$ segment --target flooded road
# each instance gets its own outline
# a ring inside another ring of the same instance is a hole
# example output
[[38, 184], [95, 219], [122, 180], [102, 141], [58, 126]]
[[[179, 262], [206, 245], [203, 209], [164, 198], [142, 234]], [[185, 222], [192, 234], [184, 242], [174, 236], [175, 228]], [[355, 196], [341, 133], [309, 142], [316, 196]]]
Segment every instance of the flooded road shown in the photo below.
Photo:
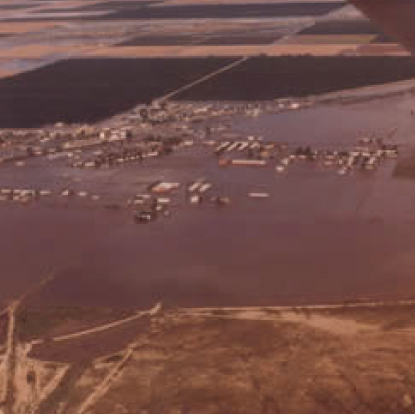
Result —
[[[415, 216], [413, 210], [415, 203], [414, 181], [397, 179], [393, 175], [396, 161], [386, 161], [376, 172], [356, 172], [344, 177], [314, 165], [295, 165], [282, 175], [276, 174], [273, 168], [218, 167], [216, 158], [204, 148], [196, 146], [171, 156], [113, 170], [76, 170], [37, 160], [20, 169], [2, 165], [0, 186], [39, 185], [59, 189], [71, 182], [75, 186], [106, 195], [120, 204], [158, 178], [186, 183], [201, 177], [213, 182], [213, 193], [230, 196], [231, 204], [220, 209], [209, 204], [192, 206], [187, 203], [183, 187], [174, 198], [171, 216], [146, 225], [135, 224], [130, 211], [124, 208], [112, 209], [80, 202], [55, 205], [47, 202], [28, 206], [0, 204], [0, 261], [2, 265], [0, 284], [0, 300], [7, 301], [34, 284], [49, 272], [55, 273], [56, 279], [32, 300], [38, 304], [57, 305], [83, 305], [147, 307], [160, 300], [171, 306], [263, 305], [317, 303], [362, 299], [391, 299], [415, 296]], [[408, 154], [413, 148], [415, 118], [411, 114], [413, 96], [404, 96], [346, 105], [324, 105], [309, 109], [276, 115], [264, 114], [257, 118], [234, 118], [233, 130], [241, 133], [262, 135], [264, 139], [329, 148], [355, 145], [361, 135], [376, 133], [385, 136], [392, 130], [398, 128], [392, 139]], [[271, 197], [259, 201], [247, 197], [249, 191], [267, 191]]]

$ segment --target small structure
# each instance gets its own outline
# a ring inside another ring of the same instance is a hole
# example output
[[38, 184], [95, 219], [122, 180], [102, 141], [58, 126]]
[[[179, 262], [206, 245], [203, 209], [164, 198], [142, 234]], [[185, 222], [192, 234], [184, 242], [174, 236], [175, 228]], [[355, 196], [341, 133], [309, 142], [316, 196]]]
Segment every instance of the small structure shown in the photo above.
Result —
[[251, 192], [247, 195], [251, 198], [260, 199], [269, 198], [270, 196], [270, 194], [265, 192]]
[[151, 210], [143, 210], [136, 212], [136, 213], [134, 218], [137, 223], [148, 223], [155, 220], [157, 216], [156, 212]]
[[262, 167], [267, 165], [267, 163], [265, 160], [245, 159], [233, 159], [232, 161], [232, 165], [239, 166], [249, 166]]
[[166, 193], [176, 189], [179, 188], [180, 184], [181, 183], [173, 182], [165, 182], [161, 181], [152, 186], [151, 187], [151, 191], [154, 193]]

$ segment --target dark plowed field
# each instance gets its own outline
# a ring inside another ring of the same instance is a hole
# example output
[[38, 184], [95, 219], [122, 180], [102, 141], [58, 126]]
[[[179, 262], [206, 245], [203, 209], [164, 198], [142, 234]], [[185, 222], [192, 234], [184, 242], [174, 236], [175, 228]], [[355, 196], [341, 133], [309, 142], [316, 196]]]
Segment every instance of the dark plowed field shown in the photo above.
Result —
[[13, 10], [26, 9], [31, 7], [36, 6], [36, 3], [31, 3], [33, 4], [28, 3], [26, 4], [0, 4], [0, 10]]
[[35, 127], [45, 124], [61, 121], [68, 123], [73, 122], [95, 122], [131, 108], [140, 103], [145, 103], [180, 87], [231, 62], [229, 58], [182, 58], [181, 59], [78, 59], [62, 61], [43, 68], [12, 77], [0, 80], [0, 127]]
[[382, 30], [377, 26], [373, 24], [369, 21], [363, 20], [333, 20], [331, 21], [325, 21], [319, 22], [312, 26], [302, 31], [300, 34], [315, 35], [349, 35], [372, 34], [383, 34]]
[[35, 11], [38, 13], [52, 13], [83, 12], [106, 11], [110, 12], [117, 11], [133, 9], [137, 9], [137, 7], [142, 7], [153, 4], [157, 3], [157, 1], [139, 1], [135, 2], [129, 1], [124, 2], [122, 1], [111, 2], [92, 4], [87, 5], [75, 8], [60, 8], [54, 9], [54, 8]]
[[[68, 123], [77, 122], [95, 122], [127, 110], [140, 103], [147, 103], [232, 62], [232, 58], [181, 58], [177, 59], [78, 59], [62, 61], [40, 69], [0, 80], [0, 127], [35, 127], [61, 121]], [[236, 67], [182, 93], [177, 98], [183, 100], [265, 100], [293, 96], [304, 96], [391, 82], [415, 77], [415, 60], [404, 57], [391, 58], [381, 57], [330, 57], [326, 58], [310, 57], [263, 57], [251, 59]]]
[[268, 3], [250, 4], [220, 4], [198, 5], [169, 6], [161, 7], [147, 7], [118, 11], [104, 17], [106, 18], [115, 19], [175, 19], [198, 18], [246, 18], [269, 17], [311, 16], [319, 16], [324, 15], [343, 6], [343, 3], [334, 2], [308, 3], [282, 3], [272, 4]]
[[171, 35], [173, 36], [141, 36], [126, 40], [117, 46], [172, 46], [189, 45], [202, 42], [205, 38], [205, 36], [179, 35], [181, 36]]
[[398, 41], [394, 38], [386, 34], [382, 34], [378, 36], [371, 42], [376, 44], [381, 43], [398, 43]]
[[229, 36], [223, 35], [218, 36], [214, 35], [176, 36], [141, 36], [126, 40], [117, 45], [119, 46], [185, 46], [198, 44], [199, 45], [255, 45], [270, 44], [281, 38], [281, 35], [275, 34], [268, 34], [260, 35], [252, 34], [250, 35], [227, 35]]
[[182, 93], [177, 98], [183, 100], [266, 100], [285, 97], [297, 97], [318, 94], [359, 87], [386, 83], [415, 77], [415, 62], [412, 58], [368, 57], [355, 58], [351, 57], [276, 57], [270, 58], [264, 57], [262, 58], [253, 58], [229, 71], [221, 74], [209, 81], [194, 87]]

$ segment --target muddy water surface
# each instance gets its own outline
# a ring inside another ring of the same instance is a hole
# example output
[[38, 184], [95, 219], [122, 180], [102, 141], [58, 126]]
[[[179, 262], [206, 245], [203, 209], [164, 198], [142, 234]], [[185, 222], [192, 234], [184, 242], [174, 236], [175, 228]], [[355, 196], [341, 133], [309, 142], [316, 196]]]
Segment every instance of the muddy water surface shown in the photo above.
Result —
[[[376, 173], [356, 173], [346, 178], [312, 165], [293, 166], [286, 174], [276, 175], [273, 169], [218, 168], [214, 156], [207, 154], [206, 149], [194, 147], [169, 157], [114, 171], [74, 171], [61, 165], [29, 163], [25, 168], [2, 167], [0, 185], [39, 185], [59, 189], [75, 178], [74, 186], [88, 188], [120, 202], [145, 188], [146, 183], [162, 178], [185, 183], [204, 176], [214, 184], [213, 193], [231, 196], [231, 205], [221, 209], [208, 205], [188, 206], [182, 188], [174, 198], [172, 216], [147, 225], [135, 225], [129, 212], [123, 208], [115, 210], [80, 202], [57, 206], [47, 202], [31, 206], [0, 205], [0, 297], [5, 302], [34, 284], [48, 272], [53, 272], [57, 279], [33, 299], [38, 303], [58, 305], [67, 304], [148, 307], [158, 300], [178, 306], [239, 305], [265, 305], [289, 303], [316, 303], [368, 298], [415, 297], [415, 216], [413, 208], [415, 201], [414, 181], [393, 178], [394, 161], [386, 161]], [[410, 152], [415, 129], [415, 118], [411, 116], [412, 96], [402, 96], [383, 100], [346, 105], [333, 105], [276, 115], [264, 115], [254, 119], [235, 119], [234, 131], [261, 134], [267, 139], [331, 148], [353, 146], [360, 135], [374, 133], [386, 136], [394, 127], [399, 129], [391, 140], [400, 144], [403, 151]], [[248, 191], [268, 191], [270, 199], [256, 200], [247, 198]]]

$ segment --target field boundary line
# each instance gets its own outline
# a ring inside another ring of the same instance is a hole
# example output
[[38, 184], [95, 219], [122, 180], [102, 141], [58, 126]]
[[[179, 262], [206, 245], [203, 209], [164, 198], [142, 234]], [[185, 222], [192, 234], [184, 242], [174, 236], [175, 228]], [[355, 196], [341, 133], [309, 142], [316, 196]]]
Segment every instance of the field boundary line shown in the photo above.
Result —
[[199, 78], [161, 97], [153, 99], [154, 102], [162, 102], [167, 100], [189, 89], [213, 78], [216, 76], [228, 71], [234, 68], [247, 61], [252, 56], [245, 56], [223, 67]]

